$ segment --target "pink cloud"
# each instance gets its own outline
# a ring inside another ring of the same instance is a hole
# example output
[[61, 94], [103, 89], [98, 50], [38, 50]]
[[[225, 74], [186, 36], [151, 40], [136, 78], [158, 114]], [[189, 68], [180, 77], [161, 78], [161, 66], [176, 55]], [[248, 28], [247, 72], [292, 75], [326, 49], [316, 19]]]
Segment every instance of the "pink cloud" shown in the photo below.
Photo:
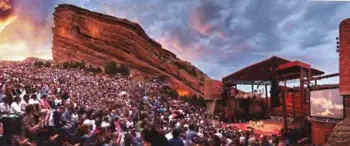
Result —
[[204, 13], [201, 9], [197, 9], [191, 14], [190, 19], [191, 27], [198, 32], [203, 35], [207, 36], [211, 34], [212, 34], [212, 32], [213, 26], [210, 24], [204, 22]]
[[176, 54], [179, 58], [184, 60], [191, 61], [197, 60], [206, 55], [206, 53], [203, 49], [203, 46], [189, 45], [185, 45], [178, 39], [174, 37], [170, 36], [164, 36], [156, 40], [161, 44], [162, 44], [163, 48], [168, 50]]

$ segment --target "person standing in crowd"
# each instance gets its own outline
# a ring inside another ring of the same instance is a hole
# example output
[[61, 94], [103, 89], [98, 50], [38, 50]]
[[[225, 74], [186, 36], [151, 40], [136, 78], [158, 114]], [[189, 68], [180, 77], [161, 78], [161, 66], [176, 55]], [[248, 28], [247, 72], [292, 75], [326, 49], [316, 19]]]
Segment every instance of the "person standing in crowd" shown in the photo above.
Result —
[[77, 130], [77, 136], [79, 139], [79, 143], [80, 145], [78, 146], [89, 146], [91, 141], [89, 126], [84, 124], [80, 126], [79, 126]]
[[[185, 134], [185, 138], [186, 144], [190, 145], [191, 143], [191, 139], [198, 134], [197, 133], [195, 130], [195, 126], [194, 124], [190, 124], [188, 127], [188, 129]], [[178, 122], [177, 121], [177, 126], [175, 127], [178, 127], [182, 125]]]
[[177, 128], [175, 128], [172, 132], [173, 139], [172, 137], [169, 141], [169, 142], [168, 146], [184, 146], [183, 140], [180, 138], [181, 130]]

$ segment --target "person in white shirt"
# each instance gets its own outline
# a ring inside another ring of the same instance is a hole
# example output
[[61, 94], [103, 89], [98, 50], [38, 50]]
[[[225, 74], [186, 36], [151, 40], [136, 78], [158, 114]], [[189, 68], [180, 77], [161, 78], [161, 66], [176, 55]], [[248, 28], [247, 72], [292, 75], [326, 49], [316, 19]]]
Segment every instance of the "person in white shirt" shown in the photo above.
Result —
[[54, 98], [56, 99], [54, 100], [55, 106], [62, 105], [62, 100], [60, 96]]
[[104, 117], [103, 122], [102, 120], [101, 126], [102, 128], [109, 127], [110, 127], [109, 117], [108, 119], [108, 117]]
[[20, 102], [21, 102], [21, 98], [18, 96], [17, 96], [14, 101], [14, 103], [13, 101], [11, 105], [11, 109], [10, 113], [15, 114], [21, 114], [25, 112], [21, 111]]
[[20, 95], [20, 96], [22, 100], [25, 94], [26, 96], [26, 90], [24, 89], [20, 89], [21, 94]]
[[132, 120], [130, 119], [132, 118], [129, 118], [126, 123], [126, 126], [129, 130], [129, 128], [133, 128], [134, 126], [134, 124]]
[[30, 101], [29, 99], [29, 104], [40, 104], [39, 100], [37, 100], [37, 95], [32, 95]]
[[75, 111], [74, 110], [71, 116], [72, 121], [74, 122], [78, 122], [79, 120], [79, 116], [77, 112]]
[[30, 100], [28, 95], [24, 95], [23, 99], [20, 103], [21, 111], [25, 112], [26, 106], [29, 105], [29, 100]]
[[9, 113], [10, 111], [9, 101], [8, 97], [4, 97], [3, 100], [4, 101], [0, 103], [0, 113]]
[[173, 138], [172, 131], [171, 129], [170, 132], [166, 134], [165, 133], [165, 137], [169, 140]]

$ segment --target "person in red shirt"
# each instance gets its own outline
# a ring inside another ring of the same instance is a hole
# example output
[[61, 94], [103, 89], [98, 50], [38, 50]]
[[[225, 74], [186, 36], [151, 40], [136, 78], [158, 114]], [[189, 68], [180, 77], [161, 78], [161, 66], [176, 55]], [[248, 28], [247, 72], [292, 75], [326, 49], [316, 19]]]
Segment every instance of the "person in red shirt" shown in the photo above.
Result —
[[43, 95], [41, 101], [40, 100], [41, 108], [46, 110], [51, 109], [51, 108], [48, 102], [47, 95]]

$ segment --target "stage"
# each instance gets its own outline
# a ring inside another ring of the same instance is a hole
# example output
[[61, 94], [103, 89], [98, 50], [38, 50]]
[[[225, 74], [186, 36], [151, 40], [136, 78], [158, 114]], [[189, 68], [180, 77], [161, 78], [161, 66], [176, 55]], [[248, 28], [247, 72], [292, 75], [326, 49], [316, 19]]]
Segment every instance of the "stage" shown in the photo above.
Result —
[[269, 119], [267, 120], [261, 120], [261, 123], [259, 124], [252, 124], [252, 122], [236, 123], [229, 124], [230, 127], [234, 129], [245, 131], [252, 130], [253, 128], [254, 133], [258, 135], [263, 135], [270, 136], [274, 134], [280, 136], [281, 132], [281, 130], [283, 127], [283, 122]]

